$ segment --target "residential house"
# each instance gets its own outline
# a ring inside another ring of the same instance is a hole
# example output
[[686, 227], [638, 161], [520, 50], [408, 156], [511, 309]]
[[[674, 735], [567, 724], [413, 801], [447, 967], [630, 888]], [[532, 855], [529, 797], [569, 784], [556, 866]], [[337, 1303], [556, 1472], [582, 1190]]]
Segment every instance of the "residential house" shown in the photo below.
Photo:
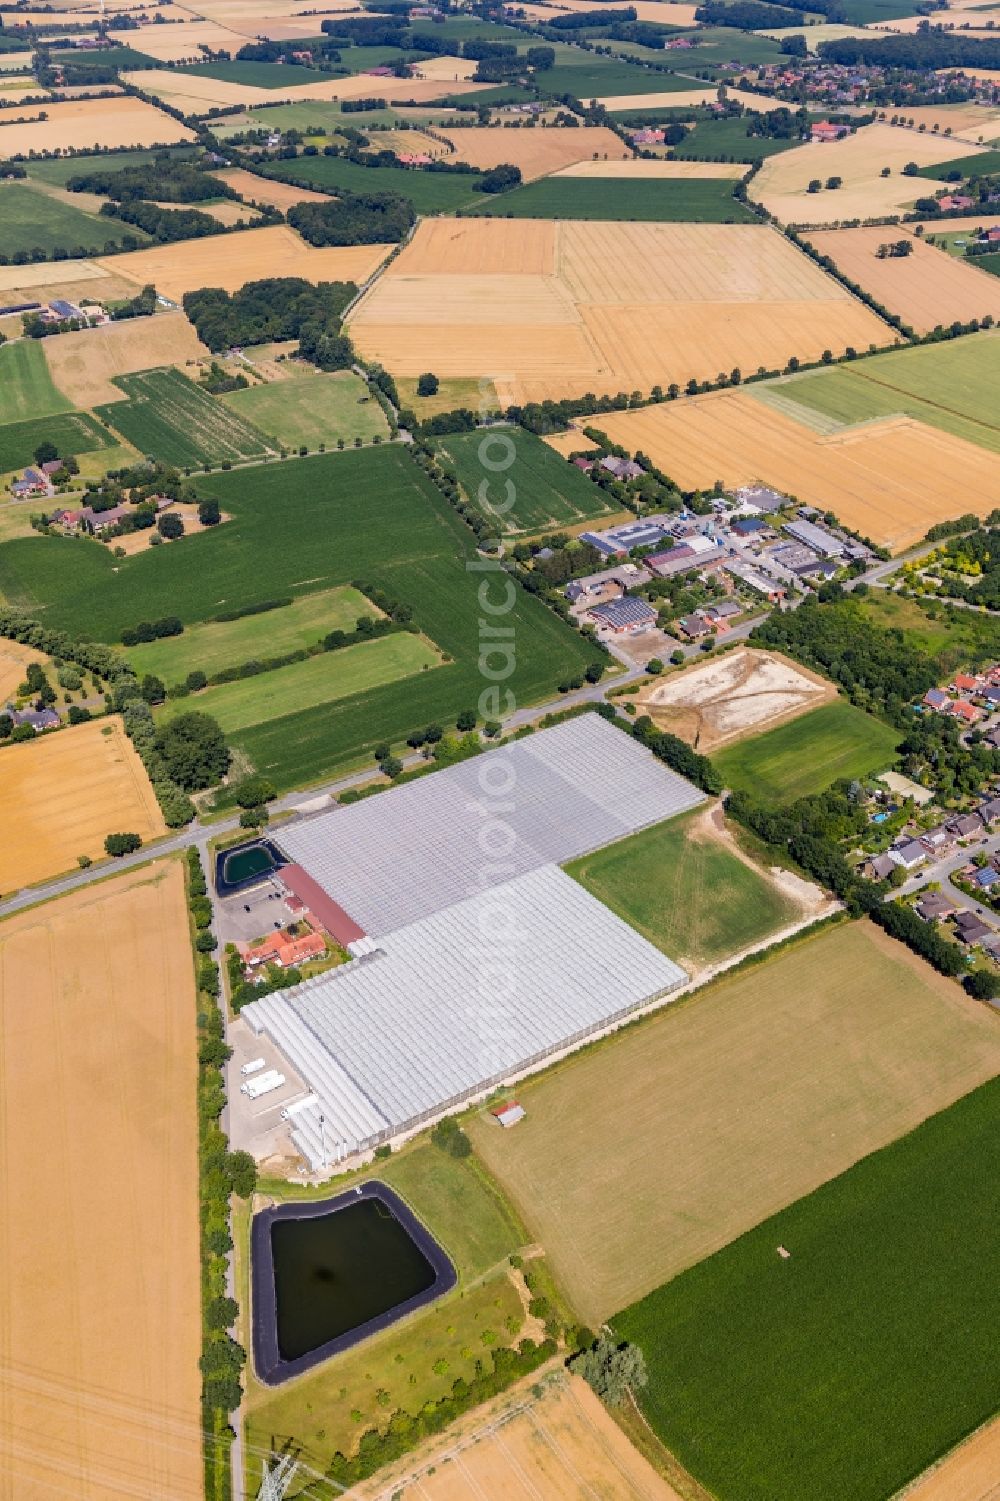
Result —
[[946, 710], [949, 706], [951, 701], [946, 693], [940, 689], [932, 688], [927, 691], [924, 696], [922, 702], [927, 706], [936, 711], [941, 711]]
[[966, 946], [975, 946], [981, 943], [983, 939], [992, 938], [993, 930], [973, 913], [967, 910], [961, 910], [956, 915], [954, 920], [958, 938]]
[[965, 194], [946, 194], [937, 200], [938, 206], [942, 212], [964, 211], [974, 208], [976, 200]]
[[1000, 796], [996, 796], [981, 804], [978, 810], [979, 814], [988, 826], [1000, 820]]
[[100, 535], [109, 530], [125, 518], [133, 514], [133, 508], [127, 504], [122, 504], [100, 511], [95, 511], [90, 507], [83, 507], [80, 512], [80, 527], [93, 535]]
[[956, 839], [962, 839], [969, 838], [982, 833], [984, 828], [983, 820], [978, 812], [971, 812], [966, 814], [959, 815], [949, 820], [946, 826]]
[[897, 864], [888, 854], [880, 854], [869, 859], [865, 866], [865, 873], [874, 879], [884, 880], [890, 877]]
[[676, 625], [682, 634], [692, 641], [703, 639], [711, 634], [711, 628], [705, 620], [697, 613], [686, 617], [680, 617]]
[[23, 472], [22, 480], [12, 482], [11, 489], [14, 496], [20, 498], [42, 495], [49, 495], [53, 493], [54, 489], [48, 477], [37, 468], [26, 468]]
[[815, 559], [811, 562], [801, 564], [792, 570], [799, 578], [816, 581], [828, 582], [835, 578], [839, 570], [839, 565], [831, 559]]
[[956, 675], [950, 686], [951, 691], [961, 694], [973, 693], [981, 684], [981, 680], [975, 676], [960, 673]]
[[952, 847], [956, 840], [955, 834], [944, 825], [940, 825], [922, 834], [921, 840], [931, 857], [939, 857]]
[[656, 624], [657, 613], [646, 601], [626, 594], [621, 599], [613, 600], [594, 606], [588, 613], [597, 626], [609, 630], [615, 634], [631, 634], [651, 627]]
[[942, 920], [956, 914], [957, 908], [943, 893], [931, 892], [923, 895], [916, 904], [915, 909], [918, 915], [925, 921]]
[[704, 607], [696, 612], [719, 633], [725, 632], [732, 628], [736, 620], [742, 612], [740, 604], [734, 600], [726, 600], [713, 605]]
[[634, 461], [610, 455], [600, 460], [600, 467], [620, 480], [628, 480], [641, 477], [645, 472], [642, 467]]
[[61, 724], [58, 714], [50, 708], [46, 707], [41, 709], [29, 708], [18, 710], [14, 709], [12, 705], [8, 705], [7, 710], [10, 714], [15, 726], [30, 725], [37, 734], [45, 730], [56, 728]]
[[426, 153], [397, 153], [398, 160], [401, 165], [411, 167], [424, 167], [429, 165], [433, 162], [433, 157]]
[[815, 142], [830, 142], [838, 140], [848, 134], [849, 127], [835, 124], [830, 121], [821, 121], [811, 126], [810, 132], [811, 140]]
[[889, 851], [888, 855], [895, 865], [899, 866], [908, 871], [914, 869], [928, 859], [928, 854], [921, 841], [916, 839], [909, 839]]
[[952, 702], [949, 706], [948, 712], [953, 716], [962, 720], [968, 724], [975, 724], [982, 716], [982, 710], [965, 700], [959, 699]]
[[665, 133], [663, 129], [651, 128], [643, 128], [632, 133], [631, 138], [633, 144], [637, 146], [649, 146], [663, 144], [665, 140]]
[[990, 864], [975, 871], [970, 878], [970, 883], [979, 889], [989, 891], [1000, 882], [1000, 872]]
[[578, 457], [572, 460], [572, 464], [585, 474], [589, 475], [592, 468], [597, 461], [597, 455], [589, 458], [583, 457]]

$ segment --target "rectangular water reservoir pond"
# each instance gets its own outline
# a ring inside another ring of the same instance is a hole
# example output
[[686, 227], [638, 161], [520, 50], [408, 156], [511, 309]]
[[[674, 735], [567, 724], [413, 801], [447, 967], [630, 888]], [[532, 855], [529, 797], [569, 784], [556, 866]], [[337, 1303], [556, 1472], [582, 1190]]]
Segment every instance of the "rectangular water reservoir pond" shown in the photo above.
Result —
[[271, 1227], [279, 1353], [284, 1361], [293, 1360], [384, 1313], [431, 1287], [436, 1279], [433, 1267], [388, 1207], [377, 1198], [367, 1198], [318, 1218], [281, 1220]]
[[458, 1280], [450, 1259], [401, 1198], [383, 1183], [371, 1181], [325, 1202], [273, 1205], [255, 1215], [252, 1228], [253, 1338], [256, 1375], [267, 1384], [275, 1385], [354, 1345], [453, 1288]]

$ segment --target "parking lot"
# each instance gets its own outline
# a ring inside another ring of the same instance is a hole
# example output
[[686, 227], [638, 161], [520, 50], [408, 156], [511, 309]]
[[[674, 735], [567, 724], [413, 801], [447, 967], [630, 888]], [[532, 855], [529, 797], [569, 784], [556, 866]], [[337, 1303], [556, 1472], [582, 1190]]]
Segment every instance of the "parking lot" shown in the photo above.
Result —
[[[298, 1155], [291, 1143], [288, 1124], [281, 1119], [281, 1110], [309, 1093], [301, 1079], [289, 1065], [282, 1053], [265, 1037], [256, 1037], [247, 1023], [236, 1018], [228, 1029], [228, 1041], [233, 1051], [228, 1067], [229, 1131], [231, 1148], [250, 1151], [259, 1163], [277, 1167], [277, 1160], [281, 1161], [285, 1175], [290, 1171], [291, 1163]], [[253, 1101], [240, 1090], [249, 1079], [242, 1074], [243, 1065], [259, 1058], [265, 1061], [257, 1076], [273, 1068], [284, 1076], [286, 1081], [281, 1087]]]
[[218, 934], [222, 943], [246, 943], [265, 936], [292, 921], [293, 915], [285, 905], [283, 888], [273, 877], [264, 884], [216, 901]]

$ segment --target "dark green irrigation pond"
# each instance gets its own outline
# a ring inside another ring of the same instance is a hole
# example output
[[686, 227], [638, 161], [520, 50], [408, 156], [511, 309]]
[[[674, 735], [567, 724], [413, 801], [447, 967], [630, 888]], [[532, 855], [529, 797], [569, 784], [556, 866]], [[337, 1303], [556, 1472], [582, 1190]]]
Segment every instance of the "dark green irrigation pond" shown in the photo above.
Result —
[[253, 1232], [255, 1354], [258, 1376], [272, 1384], [308, 1368], [379, 1330], [455, 1285], [452, 1263], [400, 1198], [384, 1185], [368, 1182], [361, 1189], [318, 1204], [286, 1204], [255, 1216]]

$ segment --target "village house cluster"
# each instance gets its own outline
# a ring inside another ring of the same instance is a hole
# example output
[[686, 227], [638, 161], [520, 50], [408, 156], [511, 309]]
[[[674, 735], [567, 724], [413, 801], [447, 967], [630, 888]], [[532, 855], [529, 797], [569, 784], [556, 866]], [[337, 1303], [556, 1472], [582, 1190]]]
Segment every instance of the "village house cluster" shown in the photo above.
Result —
[[[978, 673], [958, 673], [945, 689], [931, 688], [924, 696], [922, 703], [926, 709], [951, 716], [970, 726], [978, 724], [1000, 713], [1000, 664]], [[1000, 750], [1000, 725], [992, 725], [985, 739], [992, 748]]]

